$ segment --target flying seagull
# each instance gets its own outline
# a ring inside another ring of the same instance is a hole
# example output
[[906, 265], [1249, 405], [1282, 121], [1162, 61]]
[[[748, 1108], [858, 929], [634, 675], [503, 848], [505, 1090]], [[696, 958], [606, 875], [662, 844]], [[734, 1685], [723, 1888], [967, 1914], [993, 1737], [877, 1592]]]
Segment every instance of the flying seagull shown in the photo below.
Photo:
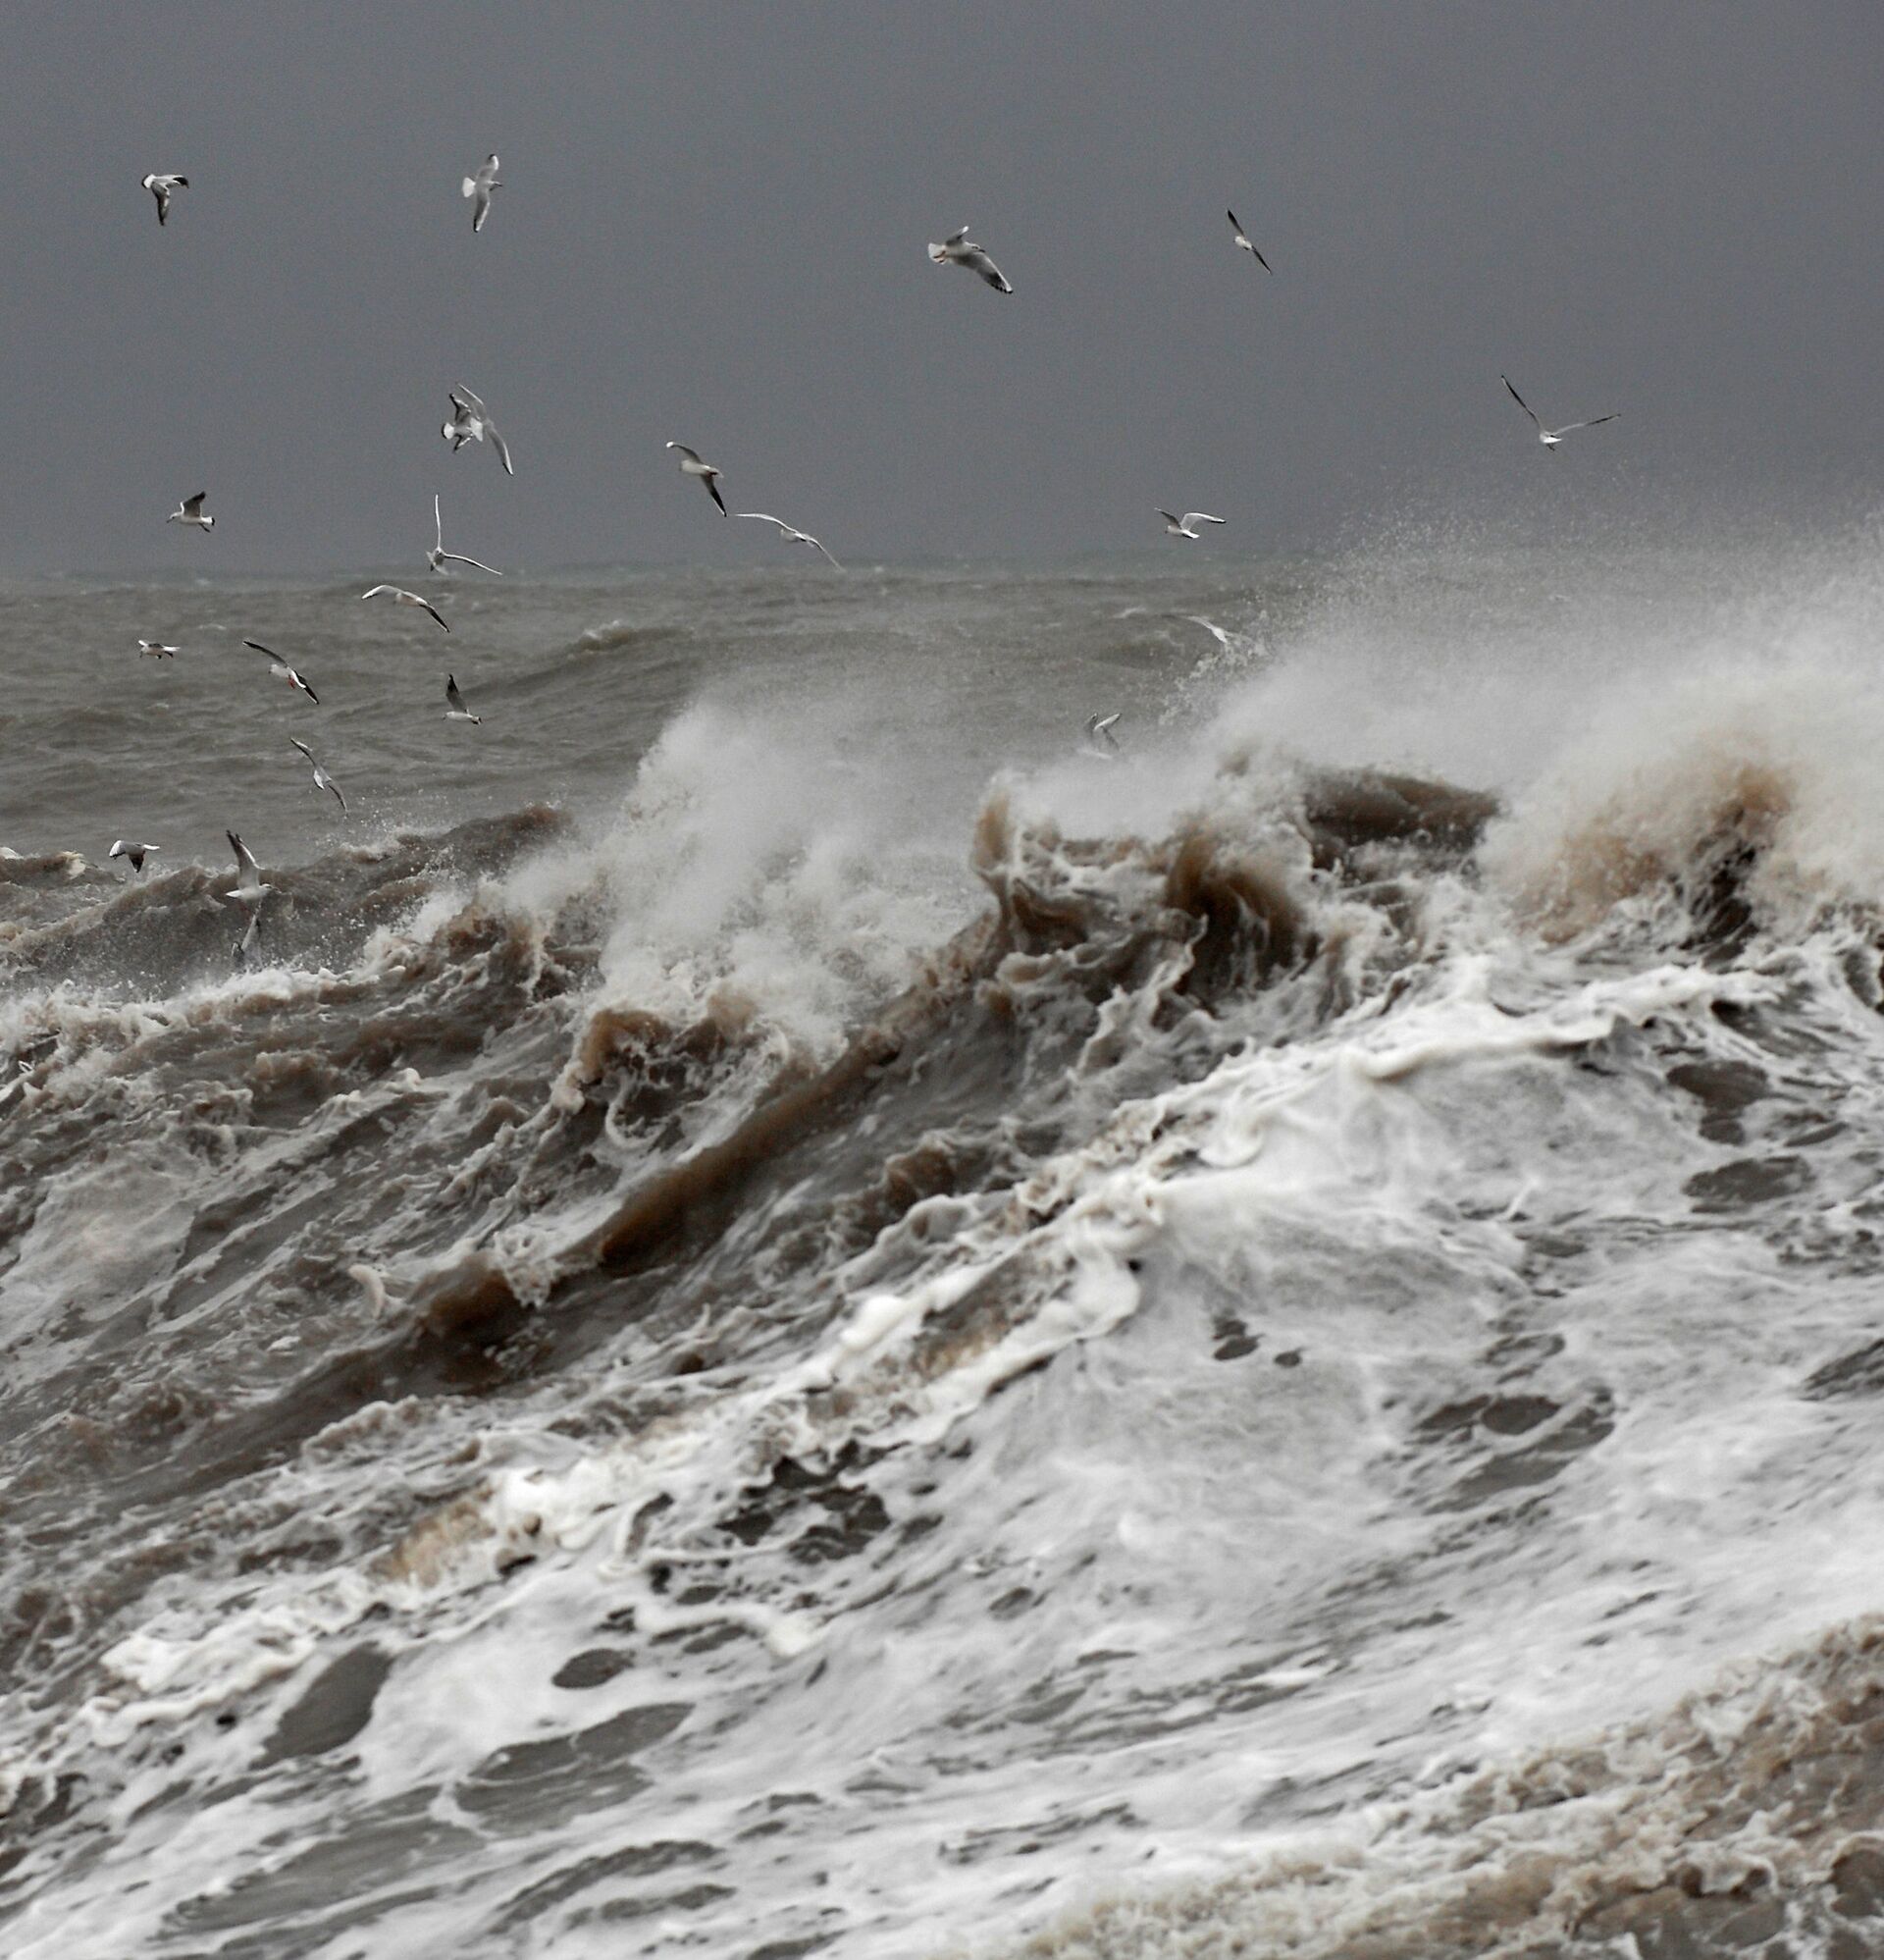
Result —
[[444, 718], [466, 721], [476, 725], [482, 718], [467, 709], [453, 675], [448, 674], [445, 694], [448, 706]]
[[1552, 429], [1546, 429], [1536, 414], [1523, 399], [1508, 379], [1501, 374], [1500, 378], [1512, 397], [1530, 418], [1538, 429], [1539, 439], [1547, 450], [1554, 450], [1565, 435], [1577, 430], [1596, 426], [1613, 419], [1617, 419], [1617, 412]]
[[1180, 517], [1159, 507], [1158, 514], [1165, 518], [1167, 534], [1196, 541], [1201, 535], [1194, 527], [1201, 522], [1220, 526], [1226, 522], [1223, 518], [1199, 511], [1186, 512]]
[[183, 501], [176, 511], [170, 513], [167, 522], [178, 521], [198, 527], [206, 531], [214, 526], [215, 517], [204, 512], [202, 507], [206, 500], [207, 492], [199, 492]]
[[677, 442], [669, 441], [665, 446], [668, 450], [677, 451], [682, 473], [702, 478], [706, 489], [723, 515], [727, 514], [727, 508], [717, 487], [716, 479], [719, 473], [716, 467], [706, 464], [695, 450]]
[[258, 899], [250, 915], [246, 930], [241, 939], [233, 946], [233, 962], [238, 970], [246, 968], [261, 956], [259, 933], [260, 904]]
[[181, 650], [177, 647], [141, 638], [137, 642], [139, 655], [155, 658], [173, 657]]
[[937, 265], [955, 264], [973, 271], [1000, 293], [1011, 293], [1014, 289], [981, 245], [967, 238], [968, 227], [965, 226], [940, 244], [929, 242], [927, 249], [929, 258]]
[[435, 547], [427, 552], [428, 565], [433, 572], [443, 574], [445, 562], [461, 562], [497, 576], [503, 576], [501, 572], [479, 561], [456, 554], [445, 552], [443, 547], [442, 513], [439, 496], [435, 492]]
[[161, 227], [167, 223], [167, 216], [173, 194], [177, 189], [188, 187], [188, 178], [175, 174], [148, 174], [141, 181], [142, 186], [152, 193], [156, 201], [158, 219]]
[[738, 515], [743, 518], [750, 518], [765, 521], [776, 526], [782, 538], [788, 542], [800, 543], [816, 550], [836, 568], [843, 569], [816, 538], [768, 513], [753, 511], [741, 511]]
[[454, 454], [468, 440], [482, 442], [489, 436], [507, 474], [515, 475], [514, 468], [507, 446], [480, 397], [460, 384], [447, 393], [453, 408], [453, 418], [442, 426], [442, 436], [450, 443]]
[[108, 860], [124, 857], [128, 860], [133, 872], [141, 874], [147, 855], [159, 851], [161, 847], [154, 844], [123, 839], [115, 840], [108, 856]]
[[430, 603], [421, 596], [404, 589], [386, 584], [379, 584], [362, 594], [363, 601], [382, 594], [388, 595], [397, 604], [415, 607], [426, 610], [444, 630], [450, 631], [448, 624]]
[[314, 705], [319, 705], [319, 698], [304, 678], [283, 658], [260, 643], [245, 639], [243, 644], [250, 649], [263, 653], [272, 662], [271, 671], [275, 676], [283, 678], [291, 686], [306, 694]]
[[1097, 751], [1102, 737], [1108, 751], [1117, 753], [1121, 746], [1112, 731], [1121, 717], [1121, 710], [1103, 716], [1095, 713], [1085, 723], [1086, 731]]
[[466, 199], [475, 198], [472, 220], [474, 233], [480, 233], [490, 211], [494, 190], [501, 185], [497, 177], [499, 165], [497, 153], [491, 153], [474, 176], [465, 177], [462, 181], [462, 194]]
[[337, 798], [343, 817], [346, 813], [346, 804], [343, 794], [328, 773], [308, 746], [297, 738], [289, 737], [290, 743], [299, 751], [312, 767], [314, 783], [318, 789], [329, 791]]
[[1228, 213], [1234, 236], [1234, 242], [1236, 246], [1250, 253], [1266, 271], [1273, 271], [1261, 252], [1243, 231], [1232, 210]]
[[228, 831], [227, 835], [236, 859], [236, 881], [227, 893], [228, 897], [245, 905], [259, 906], [264, 896], [275, 888], [262, 881], [259, 864], [236, 832]]

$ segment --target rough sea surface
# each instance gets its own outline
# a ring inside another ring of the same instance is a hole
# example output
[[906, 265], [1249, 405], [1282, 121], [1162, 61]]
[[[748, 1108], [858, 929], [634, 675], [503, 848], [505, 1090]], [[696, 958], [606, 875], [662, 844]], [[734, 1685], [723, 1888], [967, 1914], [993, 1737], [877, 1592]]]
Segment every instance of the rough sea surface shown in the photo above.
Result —
[[[1049, 1956], [1837, 1956], [1884, 1951], [1884, 570], [1877, 538], [1531, 544], [1423, 536], [1315, 562], [1239, 560], [1215, 545], [1073, 567], [823, 567], [424, 580], [453, 625], [356, 596], [370, 582], [44, 581], [0, 593], [0, 1949], [20, 1960], [404, 1960], [407, 1955]], [[241, 833], [271, 885], [248, 958], [224, 830]], [[321, 705], [274, 680], [247, 636], [295, 662]], [[118, 836], [161, 845], [140, 878], [105, 855]], [[288, 737], [310, 745], [349, 799], [321, 792]], [[447, 670], [482, 722], [444, 720]], [[1115, 755], [1083, 723], [1120, 710]]]

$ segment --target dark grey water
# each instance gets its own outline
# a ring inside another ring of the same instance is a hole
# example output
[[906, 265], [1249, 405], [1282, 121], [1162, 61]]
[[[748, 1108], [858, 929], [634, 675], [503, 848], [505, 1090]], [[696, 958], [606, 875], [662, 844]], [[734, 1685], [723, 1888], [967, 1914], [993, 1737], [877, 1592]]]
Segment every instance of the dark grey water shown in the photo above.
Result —
[[[1353, 1954], [1848, 1950], [1876, 1907], [1874, 1779], [1844, 1775], [1875, 1700], [1880, 1130], [1881, 594], [1861, 544], [1556, 551], [1430, 542], [1313, 566], [1191, 556], [1028, 572], [986, 566], [453, 580], [449, 634], [346, 583], [18, 587], [0, 596], [7, 745], [0, 805], [0, 1918], [10, 1953], [296, 1955], [942, 1952], [962, 1943], [1125, 1956], [1251, 1950]], [[225, 828], [264, 863], [260, 953], [238, 966]], [[318, 709], [270, 678], [244, 635], [287, 653], [321, 693]], [[349, 816], [316, 789], [288, 736], [307, 739], [347, 792]], [[103, 857], [123, 833], [165, 847], [141, 880]], [[1090, 751], [1086, 716], [1118, 709], [1121, 752]], [[442, 719], [447, 667], [484, 721]]]

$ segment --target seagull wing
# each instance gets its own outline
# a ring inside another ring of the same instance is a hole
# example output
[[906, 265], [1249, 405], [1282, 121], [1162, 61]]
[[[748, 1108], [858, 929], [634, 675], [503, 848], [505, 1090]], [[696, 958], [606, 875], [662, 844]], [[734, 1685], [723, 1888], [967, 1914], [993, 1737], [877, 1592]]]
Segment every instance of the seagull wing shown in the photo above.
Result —
[[1004, 293], [1012, 293], [1013, 288], [985, 250], [978, 246], [961, 250], [958, 261], [976, 273], [995, 290]]
[[1201, 511], [1185, 512], [1182, 521], [1184, 526], [1188, 528], [1200, 522], [1222, 525], [1228, 520]]
[[687, 446], [676, 442], [671, 442], [667, 446], [677, 452], [683, 463], [690, 462], [698, 464], [703, 460], [698, 452]]
[[750, 518], [767, 522], [777, 527], [781, 534], [787, 534], [793, 529], [783, 521], [769, 513], [754, 511], [742, 511], [734, 514], [742, 518]]
[[337, 783], [322, 770], [323, 786], [335, 795], [343, 815], [346, 815], [346, 803], [343, 794]]
[[1536, 415], [1506, 377], [1501, 375], [1500, 378], [1511, 397], [1537, 426], [1542, 430], [1542, 425]]
[[483, 420], [488, 418], [488, 412], [481, 398], [461, 384], [449, 391], [448, 397], [463, 413]]
[[451, 709], [460, 713], [465, 712], [464, 702], [453, 675], [447, 675], [446, 697], [448, 705]]
[[1253, 243], [1249, 244], [1249, 249], [1256, 260], [1263, 268], [1267, 272], [1273, 273], [1273, 269], [1262, 253]]
[[1577, 430], [1597, 426], [1605, 422], [1618, 418], [1619, 410], [1599, 417], [1565, 425], [1552, 433], [1564, 435]]
[[509, 450], [503, 438], [493, 423], [486, 418], [486, 428], [507, 474], [514, 475], [514, 467]]
[[450, 628], [445, 619], [428, 601], [418, 595], [407, 595], [428, 612], [443, 629], [448, 632]]
[[310, 748], [303, 742], [297, 738], [289, 737], [290, 744], [298, 751], [312, 764], [318, 768], [319, 766]]
[[503, 576], [503, 573], [479, 561], [457, 554], [446, 553], [440, 550], [439, 556], [444, 560], [461, 562], [497, 576]]
[[257, 861], [236, 833], [228, 830], [226, 834], [236, 857], [236, 865], [238, 877], [245, 869], [254, 872], [259, 879], [261, 869]]
[[1168, 523], [1177, 525], [1182, 522], [1177, 515], [1160, 507], [1155, 507], [1159, 515], [1166, 519]]
[[200, 515], [202, 506], [206, 500], [207, 492], [199, 492], [184, 501], [183, 507], [185, 514], [192, 517]]
[[242, 644], [248, 648], [262, 653], [273, 661], [280, 661], [281, 657], [261, 643], [245, 639]]
[[379, 584], [361, 594], [361, 599], [365, 600], [384, 593], [392, 593], [396, 599], [399, 595], [399, 590], [387, 584]]
[[843, 570], [842, 566], [817, 538], [806, 535], [806, 541], [819, 552], [835, 569]]
[[492, 196], [489, 188], [482, 185], [474, 185], [467, 181], [467, 194], [475, 188], [476, 196], [472, 217], [474, 234], [481, 232], [492, 205]]
[[946, 248], [961, 245], [967, 240], [969, 227], [966, 225], [955, 233], [947, 237], [944, 242]]
[[702, 478], [707, 492], [723, 515], [729, 514], [722, 496], [717, 487], [717, 472], [708, 470]]
[[439, 494], [435, 493], [435, 549], [442, 553], [443, 546], [442, 508]]

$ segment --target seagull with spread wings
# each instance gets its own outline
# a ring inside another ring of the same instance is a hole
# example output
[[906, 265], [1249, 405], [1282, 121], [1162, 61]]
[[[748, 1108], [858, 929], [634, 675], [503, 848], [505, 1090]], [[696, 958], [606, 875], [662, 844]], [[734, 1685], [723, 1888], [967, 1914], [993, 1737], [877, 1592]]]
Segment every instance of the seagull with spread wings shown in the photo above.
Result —
[[481, 398], [461, 384], [447, 392], [453, 410], [453, 418], [442, 426], [442, 436], [450, 444], [454, 453], [468, 441], [482, 442], [489, 437], [506, 473], [514, 476], [514, 466], [506, 444]]
[[265, 655], [270, 661], [272, 674], [285, 680], [292, 687], [305, 694], [314, 705], [319, 705], [319, 698], [311, 686], [289, 662], [270, 649], [260, 643], [244, 639], [244, 646]]
[[1263, 254], [1244, 232], [1231, 209], [1228, 214], [1232, 229], [1235, 246], [1249, 252], [1267, 273], [1273, 271]]
[[1157, 513], [1166, 520], [1166, 530], [1169, 535], [1196, 541], [1201, 535], [1194, 527], [1201, 523], [1223, 525], [1228, 520], [1200, 511], [1191, 511], [1178, 516], [1160, 507]]
[[706, 491], [723, 515], [728, 514], [726, 505], [717, 486], [718, 468], [705, 462], [698, 452], [687, 446], [670, 440], [665, 446], [668, 450], [676, 451], [682, 473], [701, 478]]
[[178, 509], [167, 517], [167, 522], [179, 522], [207, 531], [213, 527], [216, 521], [213, 515], [205, 513], [202, 507], [206, 500], [207, 492], [199, 492], [182, 502]]
[[166, 224], [172, 197], [176, 190], [189, 187], [187, 177], [177, 174], [153, 174], [145, 175], [141, 181], [142, 186], [152, 193], [156, 201], [158, 219], [161, 227]]
[[448, 706], [444, 718], [468, 722], [475, 725], [480, 723], [481, 716], [469, 711], [455, 681], [454, 675], [448, 674], [445, 694]]
[[501, 185], [497, 174], [500, 165], [496, 152], [490, 154], [475, 174], [462, 179], [462, 195], [468, 199], [475, 199], [472, 217], [474, 234], [481, 231], [490, 211], [494, 190]]
[[1512, 397], [1537, 427], [1539, 442], [1549, 451], [1553, 451], [1560, 444], [1564, 436], [1577, 430], [1597, 426], [1610, 420], [1617, 419], [1619, 411], [1551, 429], [1545, 428], [1506, 377], [1499, 376]]
[[448, 623], [425, 598], [408, 590], [382, 583], [371, 588], [361, 595], [363, 601], [383, 594], [390, 596], [394, 603], [424, 609], [445, 632], [450, 630]]
[[973, 272], [1000, 293], [1012, 293], [1014, 290], [983, 246], [968, 238], [967, 225], [940, 243], [931, 241], [927, 247], [928, 258], [936, 265], [956, 265]]
[[503, 576], [500, 571], [470, 557], [445, 551], [443, 544], [442, 509], [439, 495], [435, 492], [435, 546], [427, 552], [428, 566], [433, 572], [444, 575], [444, 567], [448, 562], [460, 562], [497, 576]]
[[237, 834], [227, 830], [227, 835], [236, 859], [236, 881], [225, 896], [242, 904], [259, 907], [265, 895], [275, 888], [262, 880], [259, 864]]
[[768, 513], [754, 511], [743, 511], [736, 514], [743, 518], [750, 518], [767, 522], [775, 526], [784, 541], [801, 544], [818, 551], [835, 568], [842, 569], [838, 562], [818, 539]]
[[318, 789], [330, 792], [336, 797], [343, 817], [346, 813], [346, 803], [342, 792], [326, 770], [309, 746], [297, 738], [289, 737], [291, 745], [299, 751], [312, 768], [314, 783]]

